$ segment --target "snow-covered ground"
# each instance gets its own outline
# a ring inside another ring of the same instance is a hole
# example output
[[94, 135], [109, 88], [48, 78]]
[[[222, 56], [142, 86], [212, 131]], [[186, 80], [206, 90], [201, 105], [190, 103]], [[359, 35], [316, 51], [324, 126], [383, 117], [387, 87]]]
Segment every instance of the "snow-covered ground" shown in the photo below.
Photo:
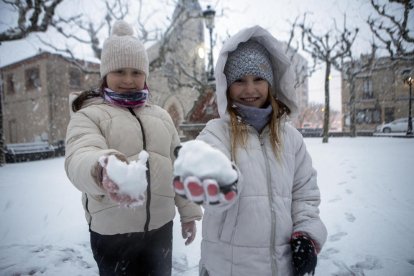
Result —
[[[323, 144], [319, 138], [309, 138], [305, 140], [317, 170], [322, 197], [321, 216], [328, 229], [328, 240], [319, 257], [316, 275], [414, 275], [414, 139], [377, 137], [358, 138], [331, 138], [328, 144]], [[88, 230], [81, 205], [80, 194], [67, 179], [63, 167], [64, 158], [14, 164], [8, 164], [0, 169], [0, 275], [97, 275], [97, 268], [90, 250]], [[186, 247], [180, 233], [179, 222], [176, 218], [174, 226], [173, 275], [188, 276], [198, 275], [198, 261], [200, 254], [200, 243], [201, 223], [198, 223], [198, 235], [194, 243]]]

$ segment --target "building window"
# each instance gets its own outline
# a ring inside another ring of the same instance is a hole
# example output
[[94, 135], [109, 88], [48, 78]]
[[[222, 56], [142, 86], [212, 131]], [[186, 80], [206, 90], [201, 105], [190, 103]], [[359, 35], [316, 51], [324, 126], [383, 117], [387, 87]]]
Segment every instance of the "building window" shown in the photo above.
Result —
[[15, 89], [14, 78], [13, 74], [9, 74], [9, 76], [8, 74], [6, 78], [7, 86], [7, 94], [15, 94]]
[[365, 109], [363, 110], [357, 110], [356, 123], [359, 124], [376, 124], [381, 122], [381, 114], [380, 110], [376, 109]]
[[385, 108], [384, 113], [384, 122], [387, 123], [388, 123], [394, 120], [395, 119], [394, 116], [394, 108]]
[[69, 73], [69, 85], [72, 87], [81, 87], [81, 73], [79, 69], [75, 68], [70, 68]]
[[368, 77], [363, 79], [363, 99], [372, 99], [374, 95], [373, 94], [372, 86], [372, 82], [371, 78]]
[[16, 119], [12, 119], [8, 121], [9, 134], [8, 132], [8, 134], [10, 143], [16, 143], [17, 141], [17, 124]]
[[33, 67], [35, 68], [30, 68], [25, 71], [25, 84], [26, 90], [32, 90], [41, 87], [41, 83], [40, 76], [39, 68]]

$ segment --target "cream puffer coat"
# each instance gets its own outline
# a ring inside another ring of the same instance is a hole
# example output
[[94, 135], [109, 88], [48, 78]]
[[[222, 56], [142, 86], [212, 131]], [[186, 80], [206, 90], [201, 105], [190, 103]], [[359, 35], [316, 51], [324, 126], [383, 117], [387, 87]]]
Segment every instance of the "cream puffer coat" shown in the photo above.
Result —
[[[87, 101], [79, 111], [71, 114], [71, 118], [67, 129], [65, 169], [70, 180], [83, 194], [82, 200], [88, 222], [92, 231], [107, 235], [137, 232], [143, 232], [145, 224], [148, 223], [148, 230], [157, 229], [174, 219], [175, 213], [175, 204], [178, 208], [182, 223], [201, 219], [202, 212], [200, 207], [176, 195], [172, 186], [172, 171], [173, 151], [180, 141], [176, 130], [169, 114], [158, 106], [147, 104], [143, 107], [134, 109], [135, 114], [142, 122], [146, 140], [146, 150], [149, 154], [150, 174], [149, 188], [150, 194], [150, 208], [146, 211], [146, 201], [142, 206], [135, 208], [123, 208], [109, 198], [106, 192], [97, 180], [96, 171], [99, 157], [109, 154], [124, 154], [129, 161], [136, 160], [143, 147], [143, 135], [139, 121], [130, 112], [127, 108], [117, 107], [106, 104], [102, 98], [96, 97]], [[70, 96], [70, 103], [80, 93]]]
[[[252, 127], [248, 126], [248, 135], [246, 148], [237, 148], [234, 161], [240, 173], [238, 185], [239, 194], [237, 199], [232, 205], [212, 206], [205, 206], [202, 229], [201, 266], [212, 276], [274, 275], [285, 276], [293, 275], [290, 242], [292, 233], [299, 231], [307, 233], [320, 249], [326, 241], [327, 231], [319, 216], [320, 193], [317, 184], [317, 174], [312, 165], [312, 161], [307, 151], [301, 134], [288, 123], [283, 123], [281, 132], [282, 150], [279, 160], [274, 154], [271, 146], [268, 125], [260, 134]], [[288, 59], [284, 56], [281, 44], [266, 31], [260, 27], [253, 27], [240, 32], [226, 42], [219, 56], [216, 67], [216, 89], [220, 119], [211, 120], [197, 138], [205, 141], [231, 158], [229, 115], [226, 110], [227, 104], [226, 92], [227, 86], [223, 71], [228, 52], [234, 50], [240, 42], [255, 39], [264, 45], [272, 56], [276, 93], [277, 97], [292, 110], [296, 110], [292, 73]]]

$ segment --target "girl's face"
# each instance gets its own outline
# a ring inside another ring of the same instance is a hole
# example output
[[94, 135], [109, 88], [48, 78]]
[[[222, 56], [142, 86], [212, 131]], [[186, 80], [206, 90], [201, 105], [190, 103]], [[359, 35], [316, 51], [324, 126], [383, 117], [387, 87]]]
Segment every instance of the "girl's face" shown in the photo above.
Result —
[[229, 95], [231, 100], [238, 103], [248, 106], [260, 108], [264, 106], [267, 102], [269, 90], [269, 85], [267, 81], [262, 78], [251, 75], [247, 75], [242, 78], [237, 80], [229, 86]]
[[120, 93], [135, 91], [138, 91], [144, 89], [145, 83], [146, 78], [145, 73], [139, 70], [131, 68], [122, 68], [115, 71], [112, 71], [107, 74], [106, 79], [107, 84], [108, 88], [115, 92]]

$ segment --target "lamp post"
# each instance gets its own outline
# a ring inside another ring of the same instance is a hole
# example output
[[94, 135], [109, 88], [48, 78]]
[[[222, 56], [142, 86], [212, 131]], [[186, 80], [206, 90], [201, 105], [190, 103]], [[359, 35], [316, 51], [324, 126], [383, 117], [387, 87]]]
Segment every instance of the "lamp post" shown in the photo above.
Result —
[[214, 27], [215, 10], [212, 9], [210, 5], [208, 5], [206, 10], [204, 11], [203, 12], [203, 16], [205, 21], [206, 27], [209, 31], [210, 39], [210, 51], [209, 56], [208, 71], [207, 75], [208, 79], [208, 81], [210, 81], [214, 80], [214, 75], [213, 54], [213, 37], [212, 35]]
[[411, 76], [407, 76], [404, 81], [409, 85], [409, 108], [408, 121], [408, 125], [406, 135], [413, 135], [412, 118], [411, 113], [412, 105], [411, 101], [412, 102], [411, 96], [412, 94], [412, 87], [413, 79]]

